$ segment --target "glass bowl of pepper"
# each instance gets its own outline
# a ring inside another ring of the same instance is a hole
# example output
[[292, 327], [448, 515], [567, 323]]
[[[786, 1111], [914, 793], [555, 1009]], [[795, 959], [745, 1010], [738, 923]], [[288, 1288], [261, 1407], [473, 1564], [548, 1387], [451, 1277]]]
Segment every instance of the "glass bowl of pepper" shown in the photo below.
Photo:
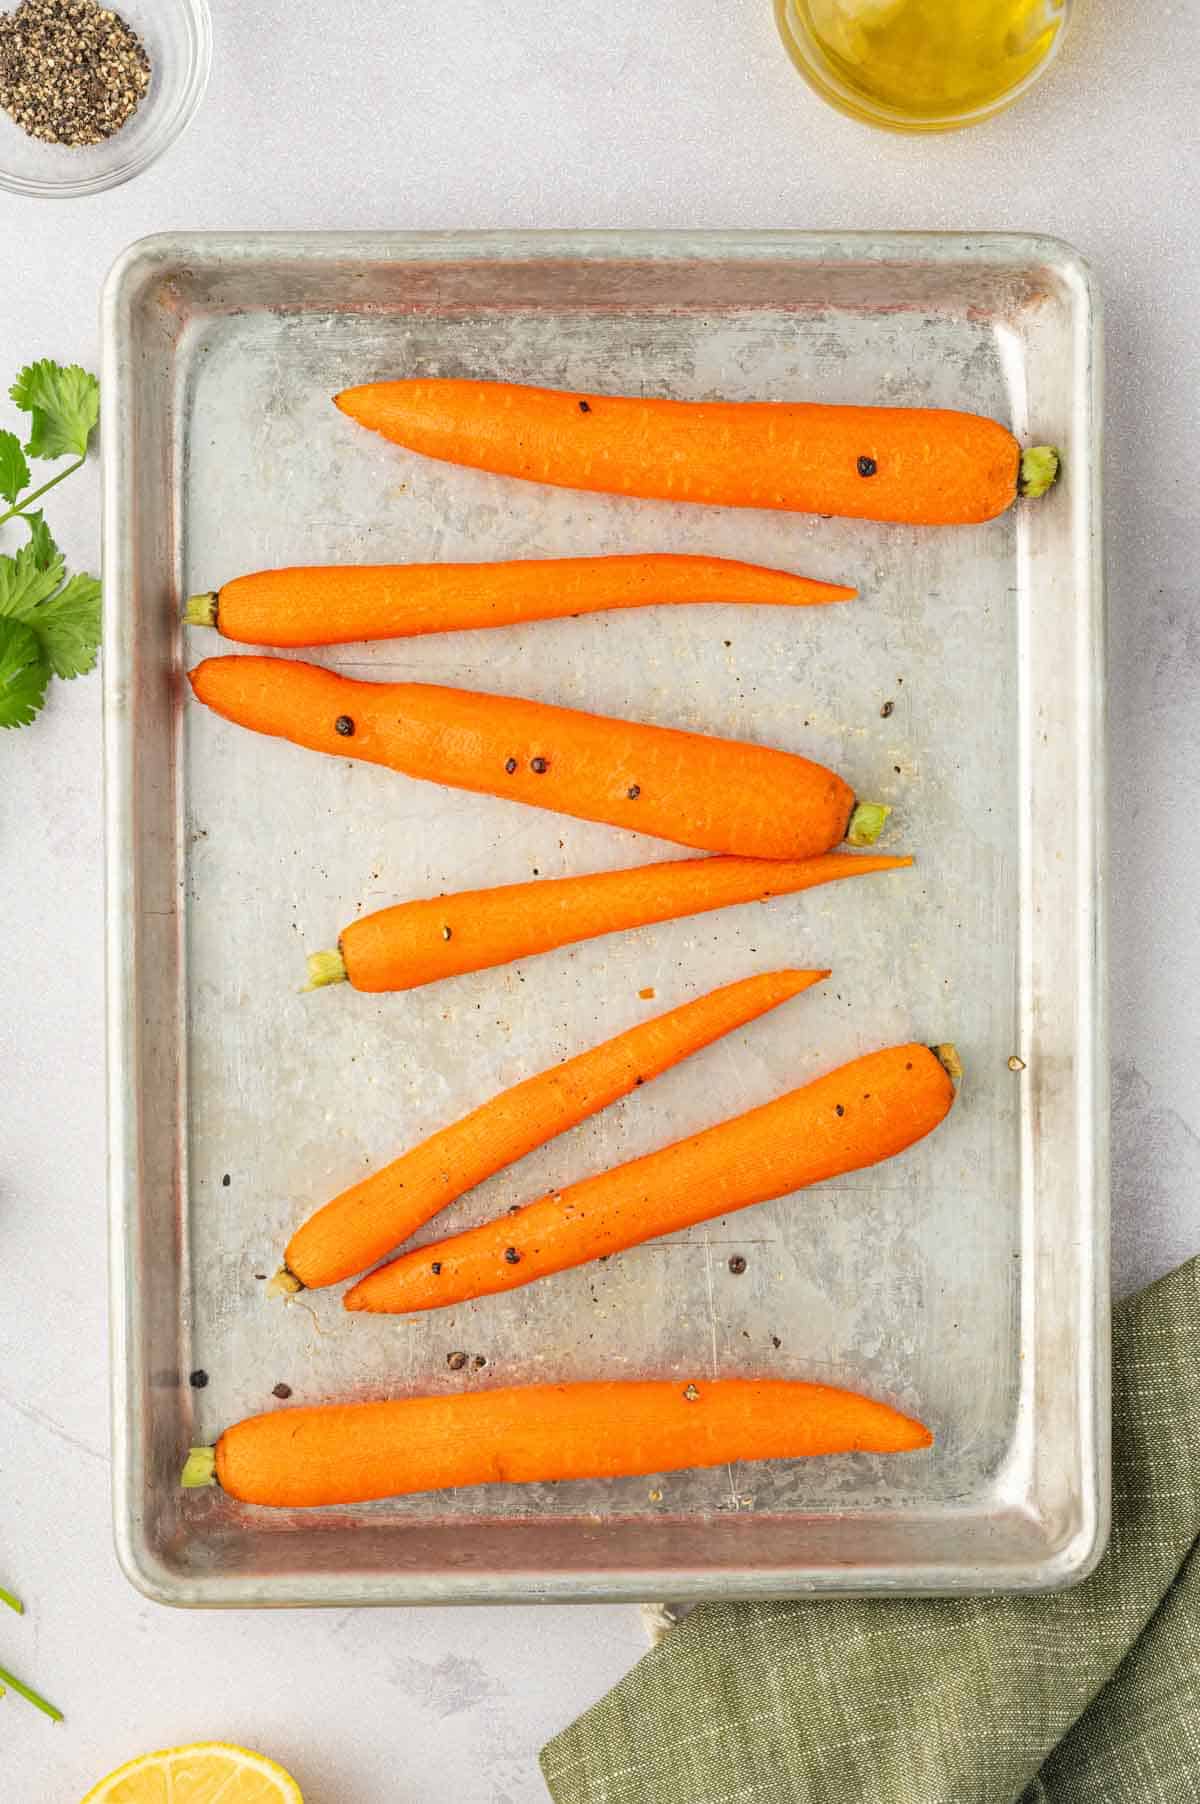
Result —
[[51, 198], [87, 195], [124, 183], [153, 163], [188, 125], [205, 91], [211, 58], [211, 20], [204, 0], [20, 0], [0, 15], [0, 187], [25, 195]]

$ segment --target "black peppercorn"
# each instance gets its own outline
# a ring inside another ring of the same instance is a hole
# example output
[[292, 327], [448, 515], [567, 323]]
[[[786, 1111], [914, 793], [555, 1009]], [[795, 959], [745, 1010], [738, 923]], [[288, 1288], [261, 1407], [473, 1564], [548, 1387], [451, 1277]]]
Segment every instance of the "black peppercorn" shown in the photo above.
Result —
[[515, 773], [518, 767], [518, 761], [513, 757], [509, 757], [505, 763], [505, 772], [510, 775]]
[[346, 715], [340, 715], [335, 722], [335, 730], [339, 735], [348, 737], [354, 735], [355, 729], [355, 724], [352, 718]]
[[589, 401], [584, 400], [580, 400], [579, 405], [580, 412], [585, 414], [590, 413], [591, 410]]
[[442, 1268], [441, 1263], [436, 1261], [431, 1264], [431, 1270], [434, 1275], [440, 1275]]
[[78, 148], [101, 143], [123, 128], [138, 107], [150, 86], [151, 66], [141, 38], [109, 6], [90, 0], [23, 0], [23, 4], [0, 12], [0, 106], [31, 138]]
[[452, 1370], [458, 1371], [466, 1367], [468, 1360], [468, 1355], [463, 1351], [453, 1351], [447, 1357], [447, 1365]]
[[543, 757], [535, 757], [531, 762], [531, 769], [538, 774], [544, 774], [549, 768], [548, 760]]
[[192, 1371], [189, 1377], [189, 1382], [192, 1387], [198, 1389], [203, 1389], [209, 1384], [209, 1376], [205, 1370], [201, 1369], [197, 1369]]
[[844, 1105], [839, 1104], [835, 1106], [835, 1112], [838, 1117], [843, 1117], [845, 1113]]
[[516, 1265], [515, 1264], [520, 1262], [521, 1256], [518, 1250], [515, 1247], [511, 1246], [505, 1250], [504, 1256], [507, 1263]]
[[857, 458], [857, 470], [860, 476], [866, 478], [871, 477], [877, 473], [877, 461], [871, 457], [864, 455]]
[[278, 1399], [285, 1400], [291, 1397], [292, 1393], [292, 1387], [284, 1382], [280, 1382], [273, 1387], [272, 1395]]
[[641, 793], [640, 786], [636, 784], [630, 786], [627, 793], [629, 799], [637, 799]]
[[738, 1254], [731, 1256], [728, 1262], [729, 1271], [734, 1275], [741, 1275], [747, 1270], [747, 1262], [744, 1256]]

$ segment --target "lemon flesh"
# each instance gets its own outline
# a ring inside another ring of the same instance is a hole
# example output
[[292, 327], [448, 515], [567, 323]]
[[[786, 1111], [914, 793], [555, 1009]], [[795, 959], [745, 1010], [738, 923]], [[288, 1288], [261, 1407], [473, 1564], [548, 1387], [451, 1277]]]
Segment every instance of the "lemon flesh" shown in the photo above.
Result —
[[129, 1762], [103, 1780], [86, 1795], [81, 1804], [304, 1804], [296, 1782], [278, 1765], [259, 1754], [227, 1744], [209, 1742], [153, 1752]]

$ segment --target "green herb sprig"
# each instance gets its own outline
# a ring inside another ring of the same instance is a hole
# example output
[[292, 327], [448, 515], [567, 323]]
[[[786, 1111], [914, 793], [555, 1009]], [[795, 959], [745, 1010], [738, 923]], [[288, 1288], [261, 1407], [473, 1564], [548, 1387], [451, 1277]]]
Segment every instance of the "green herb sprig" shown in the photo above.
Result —
[[[86, 573], [67, 575], [64, 558], [47, 527], [42, 510], [33, 505], [82, 467], [99, 414], [99, 383], [78, 365], [62, 366], [46, 358], [23, 369], [9, 391], [14, 404], [29, 417], [26, 442], [11, 430], [0, 430], [0, 507], [0, 528], [20, 520], [28, 530], [28, 540], [12, 555], [0, 553], [0, 727], [11, 728], [28, 725], [42, 708], [51, 676], [69, 679], [88, 673], [95, 665], [100, 639], [100, 581]], [[74, 461], [36, 487], [28, 459], [55, 460], [68, 456]]]
[[[6, 1688], [10, 1688], [54, 1721], [63, 1721], [62, 1712], [55, 1706], [4, 1668], [0, 1666], [0, 1698], [4, 1695]], [[9, 1591], [0, 1586], [0, 1602], [19, 1615], [24, 1615], [24, 1607], [20, 1599]]]

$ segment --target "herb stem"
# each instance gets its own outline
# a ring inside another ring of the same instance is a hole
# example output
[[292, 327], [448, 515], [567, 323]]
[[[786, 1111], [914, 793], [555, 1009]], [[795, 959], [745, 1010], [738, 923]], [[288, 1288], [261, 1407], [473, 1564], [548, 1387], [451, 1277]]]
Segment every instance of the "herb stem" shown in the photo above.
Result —
[[23, 516], [28, 506], [42, 497], [61, 482], [81, 468], [87, 457], [82, 456], [51, 478], [37, 489], [12, 505], [7, 512], [0, 516], [0, 527], [15, 517]]
[[5, 1669], [0, 1666], [0, 1685], [8, 1686], [52, 1720], [58, 1722], [63, 1721], [63, 1713], [52, 1704]]
[[19, 1615], [24, 1615], [24, 1607], [22, 1601], [14, 1594], [0, 1585], [0, 1604], [5, 1605]]

